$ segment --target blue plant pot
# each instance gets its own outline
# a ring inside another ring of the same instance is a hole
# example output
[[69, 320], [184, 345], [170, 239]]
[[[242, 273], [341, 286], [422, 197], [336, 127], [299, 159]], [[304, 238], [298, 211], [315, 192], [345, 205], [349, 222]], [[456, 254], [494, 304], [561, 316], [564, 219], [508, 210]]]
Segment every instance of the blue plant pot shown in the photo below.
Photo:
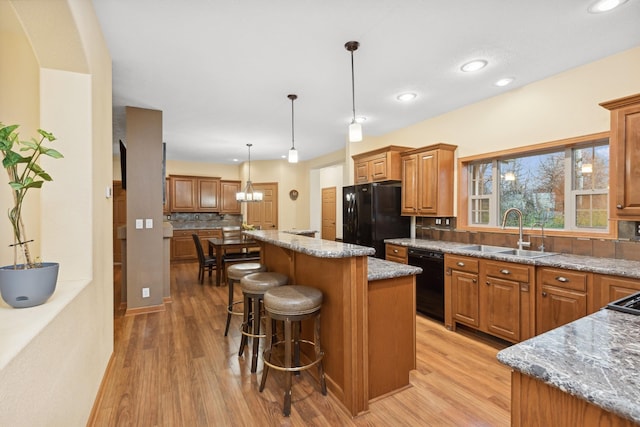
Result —
[[16, 270], [13, 265], [0, 267], [0, 291], [2, 298], [6, 303], [15, 308], [25, 308], [40, 305], [46, 302], [55, 291], [59, 267], [59, 263], [42, 263], [40, 267], [27, 269], [23, 269], [22, 265], [18, 265]]

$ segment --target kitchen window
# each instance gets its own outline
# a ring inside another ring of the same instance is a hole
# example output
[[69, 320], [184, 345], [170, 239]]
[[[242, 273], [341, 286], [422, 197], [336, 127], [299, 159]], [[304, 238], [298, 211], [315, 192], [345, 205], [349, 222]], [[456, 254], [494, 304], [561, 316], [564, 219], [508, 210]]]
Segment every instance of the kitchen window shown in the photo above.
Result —
[[[462, 159], [462, 171], [468, 175], [461, 181], [466, 182], [466, 193], [467, 227], [500, 227], [504, 213], [508, 208], [517, 207], [523, 212], [523, 227], [543, 227], [548, 230], [597, 233], [608, 233], [608, 206], [609, 148], [608, 137], [599, 134], [595, 136], [572, 139], [569, 143], [549, 143], [501, 155]], [[517, 218], [511, 215], [507, 220], [506, 226], [517, 226]]]

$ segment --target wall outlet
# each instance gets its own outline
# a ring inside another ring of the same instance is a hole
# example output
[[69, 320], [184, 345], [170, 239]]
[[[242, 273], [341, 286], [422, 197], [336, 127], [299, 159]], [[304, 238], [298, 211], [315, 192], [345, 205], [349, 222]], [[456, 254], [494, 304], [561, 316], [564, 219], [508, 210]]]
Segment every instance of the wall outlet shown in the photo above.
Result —
[[150, 289], [148, 288], [142, 288], [142, 298], [149, 298], [150, 296]]
[[640, 222], [635, 222], [635, 234], [636, 236], [640, 236]]

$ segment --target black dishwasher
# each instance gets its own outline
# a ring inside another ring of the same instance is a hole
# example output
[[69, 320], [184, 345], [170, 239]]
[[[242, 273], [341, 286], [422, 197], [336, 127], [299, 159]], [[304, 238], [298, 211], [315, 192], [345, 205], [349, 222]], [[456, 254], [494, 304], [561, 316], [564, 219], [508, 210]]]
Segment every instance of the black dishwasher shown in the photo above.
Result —
[[417, 311], [430, 317], [442, 321], [444, 320], [444, 255], [441, 251], [410, 248], [408, 252], [408, 261], [409, 265], [421, 267], [423, 272], [416, 276], [416, 307]]

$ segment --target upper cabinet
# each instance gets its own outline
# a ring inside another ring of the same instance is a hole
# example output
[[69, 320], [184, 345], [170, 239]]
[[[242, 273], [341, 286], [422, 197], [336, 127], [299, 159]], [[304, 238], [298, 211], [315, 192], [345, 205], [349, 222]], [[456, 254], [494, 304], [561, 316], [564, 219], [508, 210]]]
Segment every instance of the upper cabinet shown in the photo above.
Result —
[[610, 188], [615, 189], [611, 193], [609, 198], [611, 202], [610, 212], [612, 216], [627, 220], [640, 220], [640, 186], [638, 182], [640, 178], [640, 133], [640, 94], [630, 96], [599, 104], [611, 112], [610, 151], [611, 155], [610, 174]]
[[401, 180], [401, 160], [400, 153], [409, 149], [408, 147], [393, 146], [389, 146], [380, 149], [352, 156], [354, 163], [354, 182], [357, 184], [390, 180]]
[[241, 214], [241, 208], [240, 204], [236, 199], [236, 193], [241, 190], [241, 181], [237, 181], [221, 180], [220, 183], [220, 213], [227, 214]]
[[401, 156], [402, 202], [401, 213], [405, 215], [428, 216], [453, 216], [453, 206], [454, 154], [457, 146], [448, 144], [437, 144], [403, 152]]
[[220, 195], [220, 178], [172, 175], [170, 177], [169, 195], [171, 212], [219, 212]]

